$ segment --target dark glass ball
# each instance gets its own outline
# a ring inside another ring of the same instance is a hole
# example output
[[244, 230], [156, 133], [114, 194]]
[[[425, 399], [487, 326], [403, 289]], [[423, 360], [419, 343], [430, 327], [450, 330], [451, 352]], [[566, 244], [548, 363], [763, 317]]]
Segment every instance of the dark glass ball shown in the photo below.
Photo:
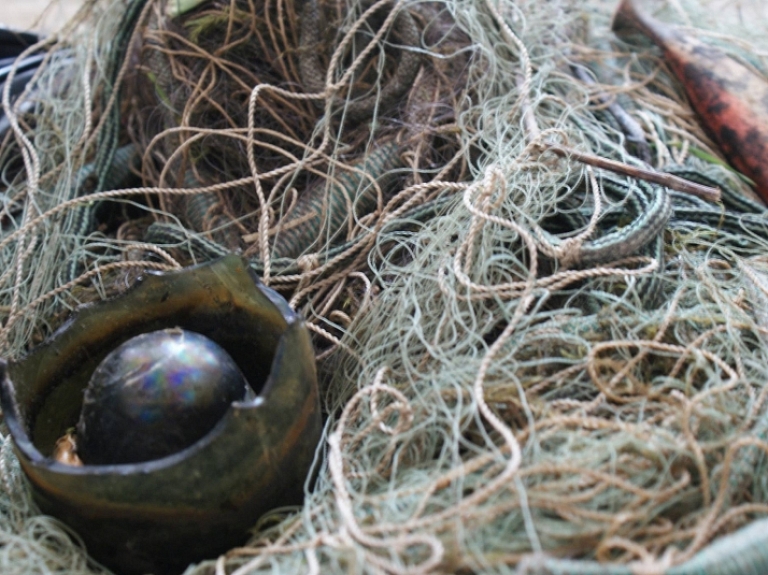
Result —
[[232, 402], [244, 398], [248, 384], [234, 361], [223, 348], [208, 338], [197, 333], [176, 328], [142, 334], [125, 342], [110, 353], [95, 370], [86, 389], [80, 418], [77, 427], [77, 451], [84, 464], [115, 464], [140, 462], [161, 458], [189, 447], [209, 432], [223, 416]]

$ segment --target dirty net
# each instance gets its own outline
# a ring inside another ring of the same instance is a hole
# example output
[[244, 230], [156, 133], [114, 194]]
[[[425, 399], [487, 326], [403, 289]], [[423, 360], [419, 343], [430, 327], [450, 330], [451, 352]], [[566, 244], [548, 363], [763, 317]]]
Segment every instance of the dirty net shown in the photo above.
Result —
[[[210, 1], [191, 6], [171, 1], [90, 1], [59, 34], [45, 39], [47, 59], [21, 98], [2, 97], [8, 124], [0, 142], [2, 209], [0, 245], [0, 348], [5, 358], [16, 358], [54, 331], [77, 305], [123, 292], [143, 271], [179, 268], [239, 250], [264, 280], [303, 313], [314, 335], [327, 424], [304, 504], [257, 519], [249, 544], [187, 570], [191, 573], [332, 572], [686, 573], [727, 569], [730, 561], [766, 564], [768, 341], [768, 219], [746, 184], [721, 163], [655, 48], [617, 41], [610, 32], [611, 1], [364, 1], [360, 2]], [[0, 570], [4, 573], [102, 573], [64, 525], [34, 510], [5, 430], [0, 458]], [[723, 2], [671, 0], [656, 4], [660, 18], [688, 27], [762, 74], [768, 71], [767, 19], [750, 5], [723, 14]], [[714, 202], [579, 162], [569, 150], [687, 178], [723, 190], [722, 202]]]

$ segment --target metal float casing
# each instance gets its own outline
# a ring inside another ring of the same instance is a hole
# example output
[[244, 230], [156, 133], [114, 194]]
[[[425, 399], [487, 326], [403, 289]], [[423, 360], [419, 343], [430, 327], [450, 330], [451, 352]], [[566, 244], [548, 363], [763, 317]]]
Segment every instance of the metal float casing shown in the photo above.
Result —
[[[313, 348], [304, 322], [276, 292], [264, 286], [241, 258], [234, 255], [177, 272], [147, 273], [134, 288], [117, 298], [85, 306], [47, 341], [18, 362], [0, 364], [0, 403], [23, 470], [32, 484], [33, 497], [43, 512], [57, 517], [77, 531], [93, 557], [119, 573], [168, 573], [181, 571], [188, 563], [212, 557], [246, 541], [247, 531], [263, 513], [277, 507], [300, 503], [322, 429]], [[77, 420], [85, 387], [92, 372], [112, 348], [138, 334], [178, 326], [205, 335], [223, 347], [234, 359], [258, 396], [252, 401], [234, 402], [221, 420], [208, 434], [190, 447], [162, 459], [136, 464], [70, 466], [51, 459], [54, 444]]]

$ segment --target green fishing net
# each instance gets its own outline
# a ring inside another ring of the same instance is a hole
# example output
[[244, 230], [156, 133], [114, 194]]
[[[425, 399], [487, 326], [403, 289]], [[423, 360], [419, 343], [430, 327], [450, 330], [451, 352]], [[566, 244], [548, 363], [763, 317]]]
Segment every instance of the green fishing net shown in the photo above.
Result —
[[[609, 31], [614, 2], [457, 0], [341, 3], [212, 0], [193, 6], [155, 1], [95, 0], [47, 42], [47, 60], [21, 99], [3, 102], [11, 125], [1, 140], [0, 349], [5, 358], [16, 358], [51, 334], [79, 304], [121, 293], [145, 270], [179, 268], [237, 250], [305, 316], [314, 336], [327, 427], [303, 505], [256, 518], [249, 544], [187, 570], [188, 574], [285, 572], [418, 573], [686, 573], [732, 566], [765, 564], [768, 427], [768, 218], [746, 183], [718, 160], [719, 154], [698, 124], [659, 52], [647, 43], [625, 44]], [[4, 573], [102, 573], [63, 524], [36, 512], [4, 430], [0, 462], [0, 570]], [[653, 5], [659, 19], [679, 24], [765, 76], [768, 69], [767, 20], [760, 4], [671, 0]], [[720, 187], [724, 200], [716, 203], [577, 161], [571, 150]]]

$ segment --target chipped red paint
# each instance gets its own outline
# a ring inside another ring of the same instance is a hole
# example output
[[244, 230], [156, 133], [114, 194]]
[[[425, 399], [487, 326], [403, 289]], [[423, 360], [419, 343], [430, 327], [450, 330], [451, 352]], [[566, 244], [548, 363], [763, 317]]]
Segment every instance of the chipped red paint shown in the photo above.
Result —
[[768, 204], [768, 83], [763, 78], [714, 47], [708, 46], [673, 27], [657, 21], [639, 12], [632, 0], [623, 0], [614, 14], [613, 29], [619, 35], [640, 33], [648, 37], [662, 49], [667, 63], [684, 88], [691, 105], [707, 133], [718, 146], [729, 163], [755, 183], [755, 189]]

